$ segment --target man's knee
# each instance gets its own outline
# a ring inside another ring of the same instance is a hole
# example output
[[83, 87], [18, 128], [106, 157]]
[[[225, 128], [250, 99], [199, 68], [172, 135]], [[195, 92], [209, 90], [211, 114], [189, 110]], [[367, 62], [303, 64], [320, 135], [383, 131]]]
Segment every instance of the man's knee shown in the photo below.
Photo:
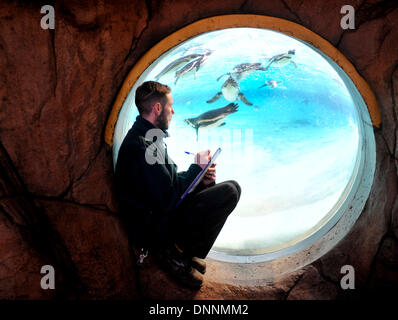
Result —
[[237, 195], [238, 195], [238, 201], [239, 201], [241, 193], [241, 188], [238, 182], [237, 182], [233, 180], [228, 181], [231, 183], [235, 186]]
[[225, 193], [229, 196], [227, 197], [236, 204], [237, 204], [240, 198], [241, 192], [241, 188], [239, 184], [236, 181], [232, 180], [228, 180], [230, 181], [225, 181], [223, 184], [225, 189]]

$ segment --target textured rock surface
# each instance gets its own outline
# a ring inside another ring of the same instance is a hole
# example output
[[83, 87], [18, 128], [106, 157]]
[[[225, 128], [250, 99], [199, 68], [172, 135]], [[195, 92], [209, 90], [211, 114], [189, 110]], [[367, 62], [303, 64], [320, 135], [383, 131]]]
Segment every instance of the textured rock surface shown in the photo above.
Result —
[[[351, 3], [356, 10], [356, 30], [341, 30], [340, 25], [340, 7], [346, 3], [340, 0], [322, 4], [314, 0], [297, 1], [215, 0], [205, 1], [193, 0], [161, 1], [153, 0], [87, 1], [83, 4], [74, 1], [57, 1], [55, 8], [55, 30], [41, 30], [40, 25], [40, 5], [24, 2], [1, 1], [0, 9], [0, 140], [5, 149], [0, 152], [0, 298], [19, 299], [50, 299], [59, 294], [69, 297], [128, 299], [140, 296], [167, 299], [179, 298], [212, 299], [326, 299], [343, 298], [347, 295], [339, 290], [340, 268], [347, 263], [355, 267], [358, 287], [379, 292], [387, 288], [398, 290], [397, 252], [398, 222], [397, 180], [398, 168], [397, 128], [398, 96], [398, 9], [395, 1], [358, 0]], [[261, 14], [283, 18], [303, 25], [334, 44], [353, 64], [373, 89], [379, 102], [382, 116], [382, 128], [376, 131], [377, 165], [374, 184], [364, 212], [348, 235], [331, 251], [313, 264], [264, 286], [250, 288], [207, 282], [199, 292], [193, 293], [177, 286], [161, 271], [152, 265], [141, 274], [141, 281], [136, 282], [133, 261], [124, 231], [116, 216], [117, 208], [112, 191], [112, 153], [103, 141], [103, 131], [114, 100], [129, 70], [145, 52], [167, 35], [196, 20], [211, 16], [232, 13]], [[49, 293], [38, 288], [40, 266], [49, 261], [58, 267], [57, 287], [67, 289]]]
[[380, 293], [384, 296], [395, 292], [396, 297], [396, 289], [398, 285], [398, 279], [397, 275], [398, 271], [398, 241], [396, 238], [389, 235], [384, 238], [381, 244], [374, 267], [373, 266], [372, 274], [369, 280], [371, 287], [376, 287]]
[[91, 165], [101, 152], [103, 141], [103, 129], [110, 106], [127, 70], [130, 50], [134, 50], [135, 40], [145, 27], [147, 13], [144, 4], [128, 2], [111, 5], [102, 1], [93, 1], [84, 6], [78, 1], [66, 1], [55, 6], [56, 17], [55, 30], [41, 30], [40, 25], [40, 6], [12, 3], [2, 4], [1, 15], [6, 23], [2, 23], [0, 31], [2, 48], [1, 53], [2, 69], [5, 75], [1, 87], [5, 86], [0, 121], [1, 139], [28, 189], [32, 194], [50, 197], [71, 197], [70, 192], [76, 182], [81, 184]]
[[[0, 299], [49, 299], [57, 297], [72, 298], [80, 296], [83, 289], [75, 267], [57, 232], [53, 230], [48, 218], [43, 211], [36, 207], [32, 199], [26, 191], [20, 179], [2, 145], [0, 143]], [[56, 271], [55, 285], [58, 291], [42, 290], [40, 283], [41, 279], [41, 269], [43, 265], [52, 265]]]
[[333, 299], [337, 298], [338, 290], [336, 286], [328, 281], [322, 278], [316, 268], [310, 266], [303, 275], [298, 282], [292, 289], [289, 294], [287, 298], [289, 300], [322, 300]]
[[74, 204], [47, 200], [40, 203], [44, 208], [51, 222], [62, 238], [69, 253], [78, 270], [82, 283], [87, 291], [83, 298], [100, 299], [123, 299], [136, 297], [135, 278], [135, 271], [129, 250], [127, 237], [118, 219], [105, 211], [98, 210]]

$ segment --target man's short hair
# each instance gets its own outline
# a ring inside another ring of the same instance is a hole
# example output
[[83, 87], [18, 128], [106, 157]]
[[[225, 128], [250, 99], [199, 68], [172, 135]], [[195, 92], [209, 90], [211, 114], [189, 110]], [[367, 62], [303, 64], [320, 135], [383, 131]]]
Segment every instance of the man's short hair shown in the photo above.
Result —
[[147, 115], [151, 113], [153, 105], [157, 102], [160, 102], [163, 108], [167, 100], [166, 95], [172, 91], [169, 86], [153, 81], [148, 81], [141, 84], [136, 90], [135, 99], [135, 103], [138, 109], [140, 115]]

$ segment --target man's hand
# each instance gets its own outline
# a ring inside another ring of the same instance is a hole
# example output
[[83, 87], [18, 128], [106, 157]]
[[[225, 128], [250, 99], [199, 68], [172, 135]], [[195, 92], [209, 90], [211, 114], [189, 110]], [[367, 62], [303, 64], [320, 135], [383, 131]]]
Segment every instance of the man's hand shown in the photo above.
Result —
[[195, 157], [195, 164], [197, 164], [203, 169], [204, 169], [210, 160], [211, 158], [210, 154], [210, 150], [206, 150], [204, 151], [198, 152]]
[[[207, 163], [211, 160], [210, 151], [211, 150], [206, 150], [200, 152], [196, 154], [195, 161], [195, 163], [199, 165], [202, 169], [206, 167]], [[202, 181], [204, 185], [208, 185], [216, 180], [216, 168], [215, 170], [216, 163], [213, 163], [208, 170], [204, 176]]]
[[216, 163], [213, 163], [208, 170], [202, 180], [203, 184], [206, 185], [211, 184], [209, 183], [215, 182], [216, 178], [216, 170], [215, 165], [216, 167]]

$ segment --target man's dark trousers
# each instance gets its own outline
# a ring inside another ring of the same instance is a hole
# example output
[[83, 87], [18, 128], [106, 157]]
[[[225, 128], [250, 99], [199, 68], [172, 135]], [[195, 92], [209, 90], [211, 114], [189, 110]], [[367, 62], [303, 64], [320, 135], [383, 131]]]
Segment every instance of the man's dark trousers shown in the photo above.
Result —
[[198, 191], [194, 191], [186, 197], [180, 205], [169, 217], [165, 226], [165, 235], [169, 241], [174, 241], [178, 247], [182, 249], [187, 256], [205, 258], [213, 245], [229, 215], [235, 208], [240, 198], [241, 193], [241, 189], [237, 181], [229, 180]]

